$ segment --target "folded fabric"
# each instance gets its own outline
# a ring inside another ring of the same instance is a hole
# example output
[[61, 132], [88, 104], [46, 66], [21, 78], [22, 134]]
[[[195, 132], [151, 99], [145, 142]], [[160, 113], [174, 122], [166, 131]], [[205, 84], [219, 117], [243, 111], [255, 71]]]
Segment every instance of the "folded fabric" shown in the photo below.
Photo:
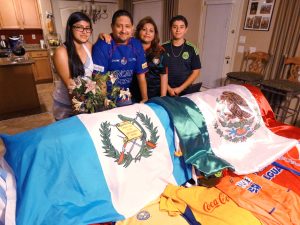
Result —
[[296, 193], [300, 196], [300, 176], [298, 176], [290, 172], [289, 171], [276, 166], [270, 165], [269, 165], [262, 170], [256, 173], [255, 174], [275, 183], [279, 185], [287, 188], [295, 192]]
[[297, 140], [285, 138], [277, 135], [270, 131], [265, 125], [262, 119], [259, 107], [255, 99], [247, 88], [239, 85], [229, 85], [227, 86], [209, 90], [195, 94], [185, 95], [190, 99], [198, 106], [204, 116], [208, 131], [212, 149], [215, 155], [225, 160], [233, 166], [236, 174], [247, 174], [259, 171], [280, 157], [297, 144]]
[[233, 225], [237, 224], [242, 225], [261, 225], [261, 222], [250, 212], [240, 207], [227, 196], [216, 188], [209, 188], [198, 186], [189, 187], [189, 188], [175, 186], [170, 184], [166, 188], [163, 193], [161, 197], [160, 204], [160, 209], [167, 212], [171, 215], [177, 215], [183, 213], [186, 209], [187, 206], [191, 209], [193, 214], [197, 220], [199, 222], [203, 225]]
[[16, 223], [15, 219], [16, 211], [16, 184], [14, 175], [11, 169], [4, 159], [2, 157], [0, 160], [0, 224], [11, 225], [15, 225]]
[[249, 174], [244, 176], [240, 176], [231, 173], [221, 179], [220, 183], [215, 186], [227, 195], [240, 206], [250, 211], [266, 225], [300, 225], [300, 197], [292, 191], [288, 189], [254, 174]]
[[148, 204], [148, 205], [141, 210], [135, 215], [125, 220], [116, 222], [116, 225], [153, 225], [157, 224], [170, 225], [191, 225], [184, 218], [181, 214], [175, 216], [171, 216], [165, 211], [161, 211], [159, 208], [159, 198], [157, 198], [157, 199]]
[[[280, 185], [288, 188], [300, 195], [300, 178], [299, 174], [300, 170], [300, 161], [299, 142], [298, 145], [294, 147], [270, 165], [269, 165], [262, 170], [257, 172], [258, 175], [263, 177], [268, 180], [270, 180]], [[293, 138], [300, 141], [300, 128], [286, 124], [281, 123], [275, 120], [274, 114], [269, 104], [266, 99], [263, 95], [259, 88], [249, 85], [245, 85], [255, 98], [258, 103], [262, 117], [266, 126], [273, 132], [278, 135], [285, 137]]]
[[175, 128], [179, 139], [181, 148], [185, 162], [193, 165], [198, 170], [202, 172], [207, 176], [212, 175], [226, 168], [234, 169], [229, 163], [222, 159], [216, 156], [212, 151], [210, 143], [211, 141], [209, 137], [205, 120], [201, 112], [195, 104], [194, 102], [187, 98], [183, 97], [165, 97], [161, 98], [157, 97], [150, 100], [150, 102], [153, 102], [164, 107], [164, 108], [168, 113]]
[[174, 140], [173, 129], [167, 114], [161, 106], [148, 106], [143, 103], [130, 106], [93, 114], [83, 114], [57, 122], [48, 126], [36, 129], [15, 135], [1, 135], [6, 148], [5, 158], [14, 171], [17, 183], [17, 225], [40, 224], [47, 225], [58, 224], [83, 225], [102, 222], [122, 220], [133, 215], [162, 193], [168, 183], [179, 184], [183, 183], [190, 178], [189, 170], [182, 161], [174, 157]]

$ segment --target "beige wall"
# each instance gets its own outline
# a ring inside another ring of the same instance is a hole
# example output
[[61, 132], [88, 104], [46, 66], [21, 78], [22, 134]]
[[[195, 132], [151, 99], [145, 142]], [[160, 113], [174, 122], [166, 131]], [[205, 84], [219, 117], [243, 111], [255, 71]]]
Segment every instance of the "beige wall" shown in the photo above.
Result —
[[[245, 20], [245, 17], [247, 9], [248, 1], [245, 1], [243, 8], [243, 11], [241, 25], [239, 33], [239, 38], [240, 36], [244, 36], [246, 37], [246, 41], [244, 44], [238, 43], [238, 46], [244, 46], [245, 50], [245, 51], [249, 51], [249, 47], [255, 47], [257, 52], [258, 51], [263, 51], [268, 52], [269, 47], [271, 39], [277, 12], [280, 0], [277, 0], [275, 4], [275, 8], [274, 9], [270, 27], [269, 31], [259, 31], [245, 30], [243, 29]], [[235, 71], [240, 69], [243, 53], [236, 52], [236, 58], [234, 64], [233, 70]]]
[[202, 0], [179, 0], [178, 10], [178, 14], [182, 15], [186, 17], [188, 21], [188, 31], [185, 38], [194, 44], [199, 48], [199, 37], [200, 21], [201, 14], [203, 9], [202, 8]]
[[[245, 50], [249, 50], [249, 47], [256, 47], [257, 52], [258, 51], [263, 51], [268, 52], [269, 47], [271, 40], [277, 13], [279, 9], [279, 4], [281, 0], [276, 0], [275, 6], [269, 31], [253, 31], [245, 30], [243, 29], [247, 7], [248, 2], [246, 1], [243, 8], [243, 13], [239, 36], [246, 36], [246, 43], [244, 44], [237, 44], [244, 46]], [[234, 67], [233, 70], [239, 70], [240, 68], [243, 54], [237, 52], [236, 59], [234, 63]], [[300, 56], [300, 43], [299, 41], [298, 49], [296, 53], [296, 56]]]

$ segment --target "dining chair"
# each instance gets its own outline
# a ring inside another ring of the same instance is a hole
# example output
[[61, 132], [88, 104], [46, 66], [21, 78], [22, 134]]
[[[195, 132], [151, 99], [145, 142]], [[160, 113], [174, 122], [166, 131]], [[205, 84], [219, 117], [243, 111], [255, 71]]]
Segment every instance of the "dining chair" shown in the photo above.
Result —
[[264, 74], [267, 64], [270, 60], [270, 55], [267, 53], [260, 51], [257, 52], [251, 52], [253, 53], [246, 52], [243, 58], [242, 64], [241, 67], [241, 71], [234, 72], [230, 72], [226, 74], [226, 78], [224, 82], [225, 86], [229, 81], [235, 83], [240, 83], [244, 84], [246, 83], [258, 86], [264, 78]]
[[[283, 61], [283, 63], [281, 71], [281, 75], [280, 79], [270, 80], [266, 80], [262, 81], [260, 86], [262, 91], [266, 96], [269, 101], [272, 108], [275, 113], [278, 120], [284, 123], [287, 118], [291, 117], [290, 123], [294, 125], [296, 124], [299, 115], [300, 105], [300, 57], [286, 57]], [[295, 98], [295, 101], [292, 105], [292, 102]]]

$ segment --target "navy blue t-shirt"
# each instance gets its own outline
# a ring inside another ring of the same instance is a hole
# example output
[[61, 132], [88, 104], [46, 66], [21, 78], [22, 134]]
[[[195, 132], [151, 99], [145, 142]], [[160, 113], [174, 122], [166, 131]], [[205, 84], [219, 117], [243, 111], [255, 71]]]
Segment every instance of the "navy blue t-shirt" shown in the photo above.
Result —
[[169, 85], [173, 88], [181, 86], [188, 78], [193, 71], [197, 69], [201, 69], [201, 64], [198, 49], [190, 42], [186, 41], [180, 46], [173, 46], [171, 40], [162, 45], [165, 50], [167, 54], [168, 76], [168, 81]]
[[163, 75], [167, 76], [167, 75], [166, 55], [164, 49], [160, 46], [160, 51], [156, 54], [152, 52], [146, 52], [146, 58], [149, 70], [146, 75], [148, 96], [149, 99], [153, 97], [160, 96], [161, 92], [161, 77], [159, 76]]
[[148, 71], [143, 48], [139, 40], [134, 38], [130, 38], [127, 44], [117, 44], [113, 39], [109, 45], [104, 40], [98, 40], [93, 47], [92, 56], [94, 64], [94, 74], [100, 73], [105, 75], [107, 72], [111, 72], [110, 79], [107, 83], [107, 90], [109, 94], [113, 88], [111, 86], [120, 87], [120, 94], [117, 100], [117, 106], [120, 106], [132, 104], [131, 94], [129, 89], [134, 75], [144, 73]]

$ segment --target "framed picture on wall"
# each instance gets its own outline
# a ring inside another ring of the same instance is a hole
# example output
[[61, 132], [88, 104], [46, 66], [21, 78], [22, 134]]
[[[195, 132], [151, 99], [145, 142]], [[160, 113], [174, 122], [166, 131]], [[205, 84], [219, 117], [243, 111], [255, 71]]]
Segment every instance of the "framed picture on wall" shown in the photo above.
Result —
[[248, 5], [246, 14], [245, 18], [244, 27], [245, 30], [251, 30], [268, 31], [270, 27], [270, 25], [272, 18], [273, 11], [275, 3], [275, 0], [248, 0]]

